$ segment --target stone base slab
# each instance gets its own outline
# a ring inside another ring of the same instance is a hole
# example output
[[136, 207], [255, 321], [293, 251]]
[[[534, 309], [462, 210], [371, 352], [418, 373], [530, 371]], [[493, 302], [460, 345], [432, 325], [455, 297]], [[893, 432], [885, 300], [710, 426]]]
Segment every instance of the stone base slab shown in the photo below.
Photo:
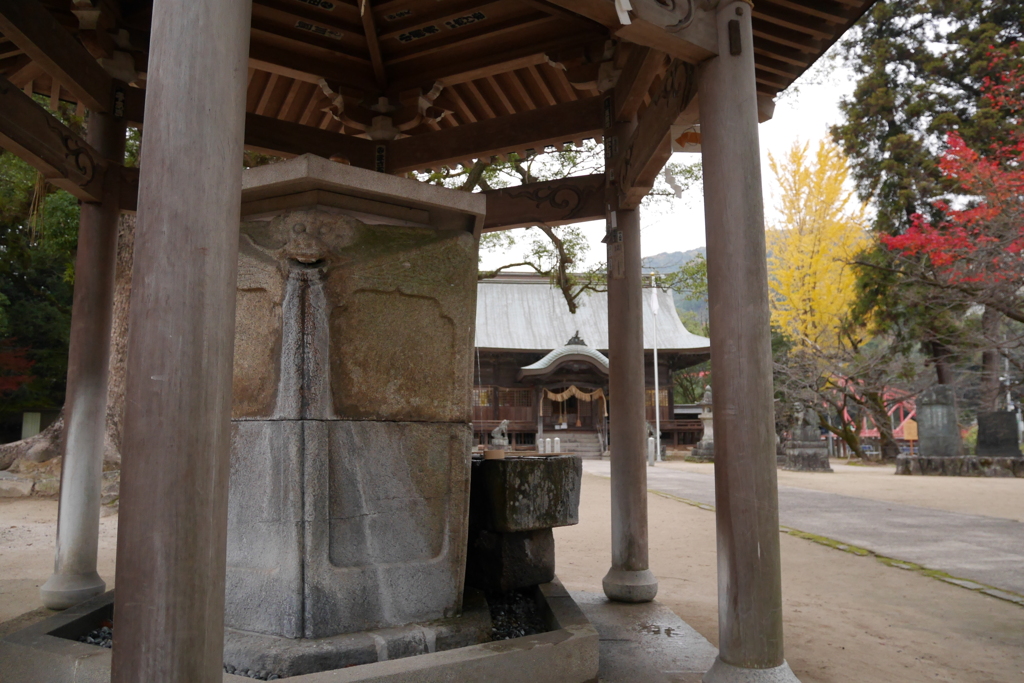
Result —
[[230, 629], [225, 630], [224, 662], [237, 670], [266, 671], [289, 677], [455, 649], [490, 641], [492, 625], [488, 604], [480, 592], [469, 589], [465, 594], [463, 612], [457, 617], [418, 624], [314, 639], [293, 639]]
[[830, 466], [827, 447], [823, 447], [818, 445], [808, 446], [799, 443], [787, 446], [786, 453], [781, 466], [784, 470], [800, 471], [833, 472]]
[[602, 683], [700, 683], [702, 676], [712, 665], [717, 655], [715, 647], [662, 603], [656, 602], [629, 604], [609, 601], [601, 594], [573, 591], [571, 595], [601, 636], [601, 651], [599, 679]]
[[702, 440], [696, 445], [692, 451], [686, 458], [687, 461], [694, 462], [714, 462], [714, 446], [713, 442], [706, 442]]
[[723, 662], [719, 657], [703, 678], [703, 683], [801, 683], [784, 660], [780, 666], [766, 669], [753, 669], [737, 667]]
[[[599, 635], [566, 590], [557, 580], [537, 587], [536, 597], [546, 616], [551, 631], [535, 635], [332, 670], [295, 676], [286, 679], [294, 683], [421, 683], [425, 681], [486, 681], [496, 683], [587, 683], [597, 679], [599, 664]], [[74, 640], [97, 626], [102, 619], [111, 618], [114, 594], [113, 590], [101, 596], [0, 639], [0, 683], [109, 683], [111, 650]], [[253, 679], [224, 673], [223, 683], [245, 683]]]
[[905, 475], [956, 476], [977, 477], [1024, 477], [1024, 457], [947, 456], [899, 455], [896, 461], [896, 474]]
[[649, 569], [641, 570], [627, 570], [611, 568], [602, 580], [602, 585], [605, 595], [611, 600], [626, 603], [643, 603], [653, 601], [657, 594], [658, 584], [656, 577]]

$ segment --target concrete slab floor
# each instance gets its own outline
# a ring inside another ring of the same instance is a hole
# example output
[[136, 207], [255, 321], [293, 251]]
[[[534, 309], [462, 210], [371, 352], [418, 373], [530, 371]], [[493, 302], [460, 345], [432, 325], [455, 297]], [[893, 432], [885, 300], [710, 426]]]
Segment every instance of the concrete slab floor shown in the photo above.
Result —
[[601, 594], [583, 591], [572, 591], [571, 595], [600, 635], [600, 659], [599, 682], [604, 683], [700, 683], [702, 675], [711, 667], [717, 655], [717, 649], [700, 634], [680, 619], [671, 609], [657, 602], [636, 604], [613, 603]]

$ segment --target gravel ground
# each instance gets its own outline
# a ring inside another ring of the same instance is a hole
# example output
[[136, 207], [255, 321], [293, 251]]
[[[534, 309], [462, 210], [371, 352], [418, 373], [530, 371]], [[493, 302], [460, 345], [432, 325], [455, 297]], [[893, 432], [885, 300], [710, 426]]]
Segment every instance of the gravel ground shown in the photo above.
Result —
[[548, 630], [542, 615], [531, 590], [517, 590], [502, 594], [491, 594], [487, 598], [492, 620], [492, 639], [496, 641], [515, 638], [542, 633]]

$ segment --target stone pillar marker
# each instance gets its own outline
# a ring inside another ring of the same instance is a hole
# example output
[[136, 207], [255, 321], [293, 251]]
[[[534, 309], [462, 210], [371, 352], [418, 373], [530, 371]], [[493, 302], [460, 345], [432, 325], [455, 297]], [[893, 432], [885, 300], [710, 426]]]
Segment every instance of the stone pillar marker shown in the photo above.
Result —
[[758, 133], [758, 119], [750, 4], [742, 1], [719, 3], [716, 18], [719, 54], [704, 64], [700, 73], [699, 95], [704, 177], [714, 408], [716, 505], [719, 589], [719, 657], [703, 679], [704, 683], [797, 681], [783, 657], [780, 553], [768, 291]]
[[698, 462], [714, 462], [713, 407], [711, 386], [707, 385], [700, 403], [701, 407], [701, 412], [699, 416], [703, 426], [703, 432], [701, 440], [696, 444], [687, 460]]
[[608, 249], [609, 387], [611, 443], [612, 566], [603, 580], [603, 590], [610, 599], [625, 602], [645, 602], [653, 600], [657, 593], [658, 582], [649, 568], [648, 550], [646, 428], [643, 326], [643, 297], [639, 210], [620, 210], [612, 214], [609, 226]]
[[[103, 592], [106, 585], [96, 571], [104, 446], [109, 350], [112, 321], [119, 203], [117, 173], [107, 173], [102, 204], [82, 204], [77, 248], [67, 390], [67, 433], [61, 477], [60, 501], [54, 573], [40, 589], [41, 601], [49, 609], [65, 609]], [[104, 158], [120, 164], [123, 160], [125, 141], [125, 123], [95, 110], [89, 114], [87, 140]]]
[[226, 529], [235, 296], [246, 88], [251, 8], [250, 0], [158, 0], [153, 6], [143, 145], [128, 345], [120, 522], [118, 532], [116, 618], [111, 674], [113, 683], [214, 683], [223, 679], [223, 659]]

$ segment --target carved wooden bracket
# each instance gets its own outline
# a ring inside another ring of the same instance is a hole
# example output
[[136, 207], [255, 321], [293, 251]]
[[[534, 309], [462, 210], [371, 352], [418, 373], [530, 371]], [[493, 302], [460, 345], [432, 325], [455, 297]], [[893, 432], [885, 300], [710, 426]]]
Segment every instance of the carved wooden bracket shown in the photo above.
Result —
[[48, 181], [85, 201], [98, 202], [102, 199], [103, 175], [106, 164], [100, 155], [75, 133], [4, 78], [0, 77], [0, 133], [0, 146], [15, 154], [39, 170]]
[[571, 177], [558, 180], [487, 191], [487, 213], [484, 223], [483, 232], [491, 232], [535, 225], [539, 223], [554, 226], [604, 218], [605, 214], [604, 202], [605, 182], [604, 173], [595, 175]]

